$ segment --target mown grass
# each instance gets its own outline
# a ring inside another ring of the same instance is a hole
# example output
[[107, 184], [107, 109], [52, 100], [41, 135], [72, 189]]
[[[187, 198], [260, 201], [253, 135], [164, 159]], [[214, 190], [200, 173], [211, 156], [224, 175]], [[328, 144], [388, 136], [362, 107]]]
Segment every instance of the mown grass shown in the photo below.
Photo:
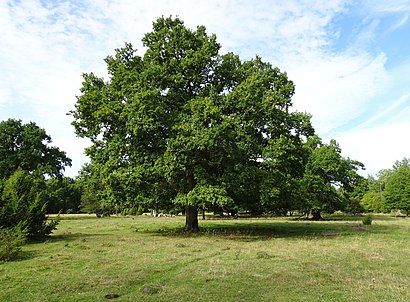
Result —
[[47, 241], [40, 243], [32, 243], [24, 247], [22, 256], [17, 261], [0, 264], [0, 301], [107, 301], [106, 294], [120, 295], [114, 301], [377, 301], [410, 301], [410, 219], [387, 217], [374, 217], [372, 225], [363, 227], [360, 217], [327, 220], [322, 222], [297, 221], [286, 218], [271, 218], [200, 221], [201, 231], [198, 235], [182, 232], [183, 217], [162, 218], [140, 217], [115, 217], [98, 219], [87, 215], [63, 215], [59, 227]]

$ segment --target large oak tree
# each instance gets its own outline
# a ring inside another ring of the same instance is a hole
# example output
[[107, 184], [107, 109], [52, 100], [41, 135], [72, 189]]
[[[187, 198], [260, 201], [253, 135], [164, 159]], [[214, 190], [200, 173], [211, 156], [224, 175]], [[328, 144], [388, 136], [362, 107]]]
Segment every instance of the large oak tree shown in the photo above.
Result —
[[146, 34], [142, 40], [145, 48], [144, 56], [139, 56], [130, 43], [117, 50], [115, 55], [106, 58], [109, 79], [105, 80], [91, 73], [84, 74], [83, 86], [72, 114], [77, 135], [91, 139], [92, 145], [86, 152], [104, 188], [103, 196], [106, 201], [125, 206], [140, 204], [160, 207], [173, 203], [185, 206], [186, 230], [198, 230], [197, 210], [199, 205], [217, 204], [244, 209], [270, 208], [287, 195], [280, 184], [285, 180], [303, 177], [305, 157], [302, 147], [305, 139], [313, 134], [309, 115], [291, 110], [294, 86], [285, 73], [258, 58], [244, 61], [232, 53], [221, 54], [215, 35], [208, 35], [202, 25], [191, 31], [179, 18], [159, 18], [153, 24], [153, 31]]

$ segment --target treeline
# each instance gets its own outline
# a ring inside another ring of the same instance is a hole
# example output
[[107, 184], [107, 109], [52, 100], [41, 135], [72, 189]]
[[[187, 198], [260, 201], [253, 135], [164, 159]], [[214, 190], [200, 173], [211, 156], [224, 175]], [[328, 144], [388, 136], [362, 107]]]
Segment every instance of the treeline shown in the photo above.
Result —
[[[100, 216], [114, 214], [134, 215], [154, 210], [169, 213], [184, 212], [184, 206], [172, 203], [164, 204], [130, 202], [129, 204], [108, 200], [106, 190], [90, 164], [86, 164], [75, 179], [62, 176], [63, 167], [71, 163], [64, 153], [56, 148], [47, 146], [52, 139], [41, 129], [33, 123], [24, 124], [20, 121], [10, 119], [0, 123], [1, 161], [0, 160], [1, 172], [0, 190], [1, 194], [0, 215], [1, 227], [13, 226], [25, 221], [23, 228], [27, 228], [30, 236], [42, 235], [50, 233], [50, 228], [36, 229], [28, 224], [34, 218], [23, 213], [30, 208], [32, 215], [39, 216], [35, 209], [42, 213], [43, 217], [47, 214], [70, 213], [94, 213]], [[211, 212], [220, 213], [226, 212], [235, 215], [242, 213], [272, 213], [278, 215], [305, 215], [323, 212], [329, 213], [340, 211], [356, 214], [365, 212], [388, 213], [398, 210], [407, 215], [410, 211], [410, 160], [406, 158], [395, 163], [392, 168], [380, 171], [376, 177], [363, 178], [356, 173], [357, 168], [363, 167], [360, 163], [341, 156], [341, 149], [335, 141], [325, 144], [316, 136], [312, 136], [304, 146], [306, 161], [303, 173], [300, 178], [286, 178], [283, 174], [279, 179], [282, 181], [271, 185], [277, 196], [275, 204], [267, 205], [255, 199], [253, 203], [227, 203], [223, 205], [215, 205], [205, 198], [197, 203], [198, 208]]]
[[405, 158], [400, 161], [396, 161], [392, 168], [381, 170], [376, 177], [369, 176], [367, 180], [367, 191], [361, 200], [361, 204], [366, 212], [379, 212], [384, 213], [395, 212], [399, 211], [408, 216], [410, 213], [410, 159]]

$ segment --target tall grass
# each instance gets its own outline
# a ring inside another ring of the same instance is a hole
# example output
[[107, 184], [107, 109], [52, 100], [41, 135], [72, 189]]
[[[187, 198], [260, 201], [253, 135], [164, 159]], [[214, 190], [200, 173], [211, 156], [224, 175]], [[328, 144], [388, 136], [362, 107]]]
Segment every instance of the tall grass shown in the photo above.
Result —
[[200, 221], [202, 231], [198, 234], [184, 233], [182, 227], [184, 222], [182, 217], [165, 218], [137, 217], [115, 217], [98, 219], [88, 215], [64, 215], [57, 230], [47, 242], [29, 244], [24, 247], [22, 257], [17, 261], [0, 264], [0, 301], [102, 301], [119, 296], [115, 301], [378, 301], [410, 301], [410, 219], [374, 216], [372, 225], [364, 226], [359, 217], [347, 220], [333, 219], [323, 222], [311, 222], [272, 218]]

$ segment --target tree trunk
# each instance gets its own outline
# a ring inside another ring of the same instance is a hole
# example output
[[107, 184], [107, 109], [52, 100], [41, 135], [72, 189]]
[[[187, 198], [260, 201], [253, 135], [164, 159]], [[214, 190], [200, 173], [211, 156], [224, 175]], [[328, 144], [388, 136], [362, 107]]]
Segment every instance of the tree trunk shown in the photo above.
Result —
[[199, 231], [198, 218], [198, 211], [197, 206], [188, 205], [187, 204], [185, 213], [186, 217], [186, 221], [185, 228], [186, 231], [197, 232]]
[[203, 205], [202, 210], [202, 220], [205, 220], [206, 219], [205, 210], [205, 205]]
[[322, 218], [321, 214], [319, 210], [313, 210], [311, 211], [312, 215], [312, 220], [319, 221], [319, 220], [323, 220], [323, 216]]
[[[185, 210], [186, 221], [185, 228], [186, 231], [194, 232], [198, 232], [199, 231], [198, 218], [198, 207], [195, 203], [195, 205], [186, 205]], [[191, 191], [195, 188], [196, 182], [194, 175], [191, 169], [187, 168], [186, 173], [186, 177], [189, 190], [190, 191]]]

